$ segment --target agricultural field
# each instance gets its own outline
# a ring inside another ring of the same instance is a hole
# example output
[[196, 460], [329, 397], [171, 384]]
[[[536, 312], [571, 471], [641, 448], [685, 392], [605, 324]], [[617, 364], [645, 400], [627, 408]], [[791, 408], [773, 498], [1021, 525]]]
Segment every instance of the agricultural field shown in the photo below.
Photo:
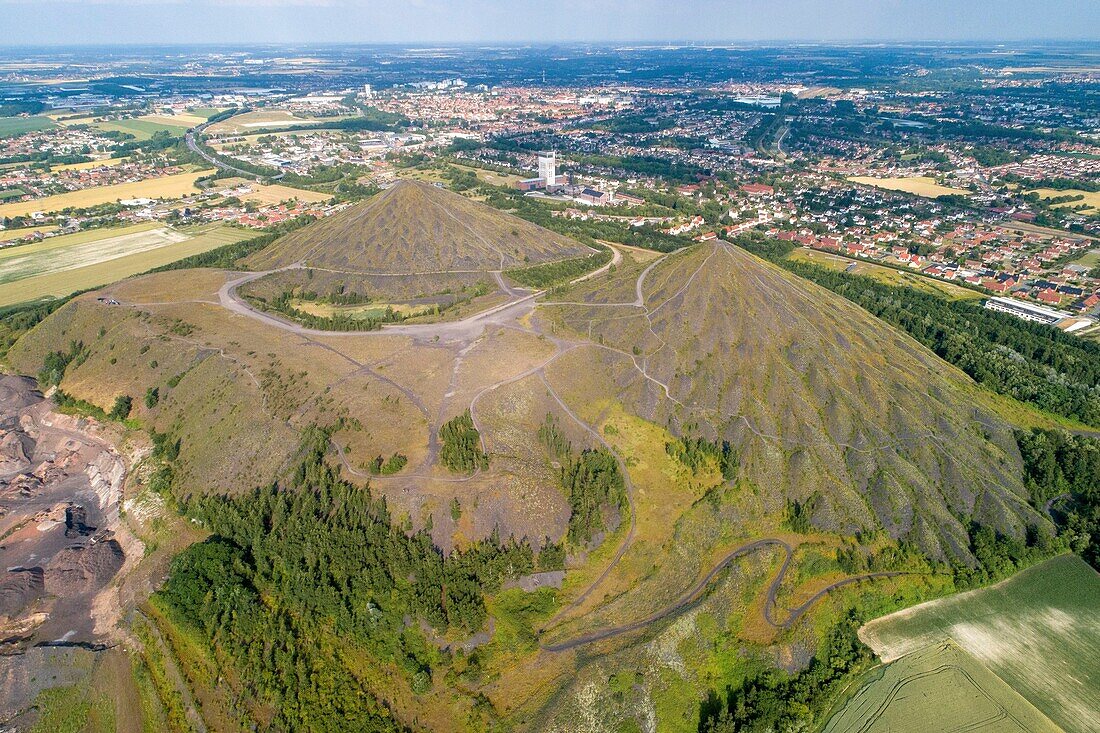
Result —
[[944, 641], [910, 653], [890, 664], [876, 668], [866, 676], [867, 680], [840, 711], [829, 720], [824, 733], [846, 733], [850, 731], [865, 733], [922, 733], [929, 730], [946, 731], [978, 730], [993, 733], [1058, 733], [1061, 729], [1003, 681], [951, 641]]
[[967, 190], [948, 187], [938, 184], [932, 177], [913, 177], [879, 178], [867, 176], [848, 177], [851, 182], [887, 190], [904, 192], [926, 197], [933, 198], [950, 195], [969, 195]]
[[1091, 214], [1100, 213], [1100, 191], [1093, 192], [1075, 189], [1062, 189], [1040, 188], [1027, 191], [1030, 193], [1036, 193], [1043, 199], [1049, 199], [1067, 196], [1083, 196], [1082, 200], [1063, 203], [1053, 205], [1053, 208], [1061, 208], [1076, 207], [1083, 204], [1089, 207], [1082, 213]]
[[152, 114], [141, 116], [141, 120], [172, 127], [182, 127], [189, 128], [203, 123], [207, 120], [207, 116], [202, 116], [191, 114], [181, 114], [169, 115]]
[[227, 134], [236, 134], [256, 132], [268, 129], [275, 129], [303, 125], [319, 124], [323, 122], [334, 121], [341, 118], [333, 117], [321, 119], [305, 117], [300, 117], [284, 110], [272, 109], [261, 109], [232, 117], [214, 124], [206, 130], [211, 135]]
[[861, 629], [860, 636], [887, 664], [917, 650], [949, 639], [1004, 681], [1059, 726], [1071, 733], [1100, 730], [1100, 671], [1095, 664], [1100, 655], [1100, 575], [1077, 556], [1060, 556], [1028, 569], [997, 585], [922, 604], [872, 621]]
[[120, 229], [91, 231], [49, 239], [41, 242], [0, 251], [0, 305], [9, 305], [50, 296], [62, 297], [76, 291], [110, 283], [170, 262], [251, 237], [254, 233], [217, 225], [175, 230], [154, 222]]
[[810, 262], [839, 271], [846, 271], [871, 278], [888, 285], [905, 286], [918, 290], [948, 297], [952, 299], [979, 299], [984, 297], [982, 293], [912, 272], [907, 272], [869, 262], [852, 259], [812, 249], [798, 248], [788, 256], [791, 259]]
[[46, 233], [54, 231], [58, 228], [56, 225], [44, 225], [42, 226], [36, 226], [21, 228], [0, 230], [0, 244], [10, 242], [35, 233]]
[[189, 114], [200, 117], [204, 120], [208, 120], [211, 117], [224, 111], [224, 108], [196, 107], [187, 109]]
[[[93, 123], [93, 127], [106, 131], [116, 131], [126, 133], [134, 136], [137, 141], [149, 140], [157, 132], [166, 131], [174, 135], [182, 135], [189, 125], [173, 123], [167, 124], [163, 121], [158, 121], [148, 118], [140, 118], [138, 119], [127, 119], [113, 120]], [[170, 118], [155, 118], [159, 120], [165, 120]]]
[[62, 171], [71, 170], [76, 171], [93, 169], [94, 168], [115, 166], [122, 162], [124, 158], [109, 158], [105, 159], [95, 160], [79, 163], [64, 164], [52, 167], [51, 171]]
[[29, 132], [56, 127], [55, 123], [48, 118], [43, 116], [34, 116], [32, 117], [0, 117], [0, 138], [18, 135]]
[[303, 202], [314, 203], [327, 201], [332, 198], [331, 194], [321, 193], [279, 184], [264, 185], [240, 178], [218, 180], [219, 185], [224, 185], [228, 188], [246, 187], [250, 190], [246, 193], [227, 190], [226, 195], [235, 196], [246, 201], [252, 201], [263, 204], [276, 204], [286, 200], [295, 199]]
[[176, 198], [198, 192], [194, 182], [199, 178], [211, 174], [211, 170], [198, 171], [154, 178], [136, 182], [89, 188], [34, 200], [0, 205], [0, 217], [10, 217], [21, 216], [41, 211], [46, 212], [59, 211], [69, 208], [85, 208], [126, 199], [141, 198]]

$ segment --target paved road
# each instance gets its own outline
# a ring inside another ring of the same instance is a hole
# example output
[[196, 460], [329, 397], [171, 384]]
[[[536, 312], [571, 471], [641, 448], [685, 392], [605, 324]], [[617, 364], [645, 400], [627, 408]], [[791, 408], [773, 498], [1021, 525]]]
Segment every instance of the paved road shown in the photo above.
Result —
[[[255, 177], [257, 174], [233, 166], [207, 153], [198, 143], [196, 136], [197, 134], [201, 135], [202, 131], [212, 123], [206, 122], [188, 130], [185, 134], [185, 143], [190, 150], [201, 157], [209, 163], [220, 169], [234, 172], [249, 178]], [[282, 178], [286, 173], [280, 173], [270, 179], [277, 180]]]

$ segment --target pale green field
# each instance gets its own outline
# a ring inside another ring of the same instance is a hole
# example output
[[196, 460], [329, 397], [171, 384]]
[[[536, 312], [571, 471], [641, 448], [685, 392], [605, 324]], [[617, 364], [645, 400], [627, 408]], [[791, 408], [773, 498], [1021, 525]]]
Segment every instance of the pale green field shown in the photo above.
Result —
[[988, 733], [1058, 733], [1062, 730], [1004, 682], [952, 642], [945, 641], [911, 653], [886, 666], [877, 668], [868, 675], [862, 685], [825, 727], [824, 733], [924, 733], [928, 731], [982, 731]]
[[[134, 136], [137, 141], [149, 140], [156, 132], [166, 131], [174, 135], [182, 135], [189, 125], [184, 123], [176, 124], [167, 124], [163, 121], [156, 121], [145, 119], [122, 119], [93, 123], [93, 127], [106, 131], [116, 131], [126, 133]], [[157, 118], [161, 120], [165, 118]]]
[[872, 621], [862, 628], [859, 635], [887, 663], [918, 649], [950, 639], [1012, 687], [1058, 725], [1070, 732], [1100, 730], [1100, 588], [1100, 575], [1077, 556], [1059, 556], [1020, 573], [997, 585], [933, 601]]
[[[78, 239], [57, 245], [58, 240], [70, 238], [61, 237], [43, 243], [14, 248], [0, 255], [0, 286], [0, 305], [8, 305], [51, 297], [62, 297], [77, 291], [111, 283], [165, 264], [257, 235], [250, 232], [215, 225], [187, 230], [173, 230], [157, 224], [69, 235]], [[93, 239], [86, 235], [99, 235]]]

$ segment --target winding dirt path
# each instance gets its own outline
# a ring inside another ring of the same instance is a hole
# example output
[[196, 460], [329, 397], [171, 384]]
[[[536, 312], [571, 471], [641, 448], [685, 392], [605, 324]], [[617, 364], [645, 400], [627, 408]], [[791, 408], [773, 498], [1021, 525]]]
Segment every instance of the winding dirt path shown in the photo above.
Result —
[[794, 548], [784, 540], [773, 538], [763, 538], [742, 545], [729, 553], [699, 581], [670, 605], [655, 613], [640, 620], [591, 632], [568, 640], [551, 644], [540, 644], [541, 649], [548, 652], [561, 652], [635, 631], [672, 616], [689, 608], [703, 599], [706, 588], [736, 559], [769, 547], [779, 547], [784, 551], [785, 557], [780, 569], [768, 587], [764, 607], [764, 619], [774, 627], [781, 630], [789, 629], [817, 602], [831, 591], [848, 585], [873, 579], [915, 574], [907, 571], [885, 571], [862, 574], [837, 581], [820, 590], [796, 608], [790, 610], [786, 619], [778, 622], [775, 617], [776, 598], [792, 562]]

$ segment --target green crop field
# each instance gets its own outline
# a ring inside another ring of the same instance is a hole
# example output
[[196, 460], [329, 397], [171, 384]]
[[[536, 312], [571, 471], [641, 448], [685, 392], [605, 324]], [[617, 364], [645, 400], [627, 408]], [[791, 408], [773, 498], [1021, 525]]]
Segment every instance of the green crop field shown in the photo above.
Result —
[[56, 127], [55, 123], [48, 118], [35, 116], [36, 117], [0, 117], [0, 138], [18, 135], [28, 132]]
[[862, 733], [922, 733], [926, 731], [985, 731], [991, 733], [1057, 733], [1060, 729], [1013, 689], [952, 642], [945, 641], [911, 653], [886, 666], [877, 668], [867, 675], [867, 681], [828, 723], [824, 733], [846, 733], [853, 730]]
[[172, 125], [141, 119], [123, 119], [94, 123], [94, 127], [107, 131], [117, 131], [131, 134], [138, 140], [149, 140], [156, 132], [166, 131], [174, 135], [182, 135], [187, 128], [187, 124]]
[[0, 253], [0, 305], [8, 305], [51, 296], [61, 297], [76, 291], [110, 283], [173, 261], [253, 236], [250, 232], [219, 226], [175, 230], [154, 223], [116, 229], [99, 230], [49, 239], [39, 243], [11, 248]]
[[1100, 655], [1100, 575], [1076, 556], [1060, 556], [1031, 568], [995, 586], [927, 603], [872, 621], [861, 629], [861, 637], [886, 663], [944, 639], [951, 639], [1064, 729], [1071, 732], [1100, 730], [1100, 671], [1096, 662]]

